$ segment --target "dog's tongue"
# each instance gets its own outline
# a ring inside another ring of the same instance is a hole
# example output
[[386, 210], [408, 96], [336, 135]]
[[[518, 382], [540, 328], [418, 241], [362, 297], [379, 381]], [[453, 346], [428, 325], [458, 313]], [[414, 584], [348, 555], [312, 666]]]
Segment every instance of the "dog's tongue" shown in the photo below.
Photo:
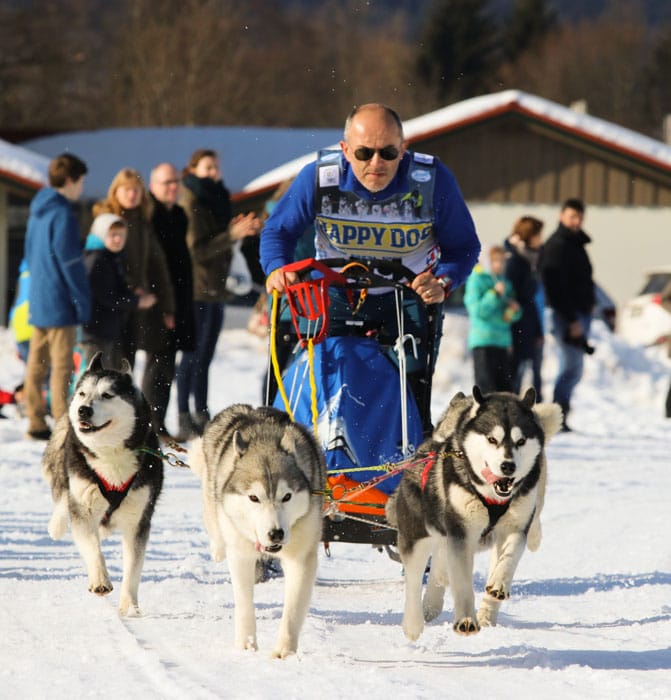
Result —
[[255, 543], [255, 549], [257, 552], [261, 552], [265, 551], [265, 547], [257, 540]]
[[497, 476], [490, 470], [488, 466], [485, 467], [481, 472], [482, 477], [488, 482], [486, 483], [492, 484], [498, 481], [501, 477]]

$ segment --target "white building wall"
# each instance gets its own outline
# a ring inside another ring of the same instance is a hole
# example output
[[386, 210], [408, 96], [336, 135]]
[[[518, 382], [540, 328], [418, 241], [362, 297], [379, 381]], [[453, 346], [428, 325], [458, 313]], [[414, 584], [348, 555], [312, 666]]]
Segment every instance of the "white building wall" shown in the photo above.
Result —
[[[641, 290], [646, 270], [661, 266], [671, 267], [671, 208], [625, 207], [601, 207], [587, 205], [584, 229], [593, 239], [587, 249], [594, 269], [594, 277], [619, 307]], [[486, 204], [468, 203], [485, 253], [491, 245], [501, 243], [510, 232], [514, 221], [521, 216], [530, 215], [545, 221], [543, 232], [545, 239], [556, 229], [560, 208], [546, 205]]]

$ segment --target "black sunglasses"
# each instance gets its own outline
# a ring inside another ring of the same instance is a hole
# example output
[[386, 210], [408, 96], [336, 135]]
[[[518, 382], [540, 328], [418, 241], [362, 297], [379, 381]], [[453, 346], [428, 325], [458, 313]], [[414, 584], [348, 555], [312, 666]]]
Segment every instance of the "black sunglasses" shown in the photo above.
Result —
[[399, 149], [392, 145], [389, 145], [378, 149], [367, 147], [360, 147], [354, 150], [354, 155], [358, 161], [370, 161], [377, 152], [383, 160], [390, 161], [397, 159], [399, 155]]

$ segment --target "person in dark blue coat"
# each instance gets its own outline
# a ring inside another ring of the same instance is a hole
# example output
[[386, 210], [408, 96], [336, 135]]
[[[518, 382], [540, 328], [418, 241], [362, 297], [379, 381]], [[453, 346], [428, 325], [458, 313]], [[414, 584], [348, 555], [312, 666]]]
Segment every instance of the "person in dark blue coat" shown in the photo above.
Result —
[[29, 421], [27, 437], [46, 441], [52, 434], [46, 420], [46, 406], [41, 392], [50, 369], [51, 412], [55, 421], [67, 412], [69, 391], [73, 368], [73, 353], [77, 326], [88, 321], [91, 310], [91, 296], [83, 260], [79, 226], [71, 204], [81, 197], [87, 166], [82, 160], [71, 154], [64, 154], [52, 160], [48, 170], [49, 186], [40, 190], [31, 203], [25, 243], [25, 257], [31, 276], [29, 296], [29, 319], [34, 328], [30, 343], [24, 386], [27, 416]]
[[542, 402], [542, 378], [541, 374], [544, 340], [544, 293], [539, 274], [539, 259], [541, 254], [543, 221], [530, 216], [523, 216], [516, 221], [511, 234], [505, 242], [506, 257], [505, 276], [512, 284], [515, 296], [521, 308], [521, 318], [512, 325], [512, 390], [516, 393], [520, 393], [525, 372], [530, 364], [532, 371], [532, 380], [538, 402]]
[[119, 369], [124, 355], [122, 345], [123, 333], [132, 309], [148, 309], [156, 303], [156, 296], [152, 294], [137, 295], [128, 286], [125, 276], [125, 263], [123, 251], [127, 238], [127, 227], [123, 218], [113, 213], [104, 213], [95, 218], [85, 244], [84, 259], [92, 294], [92, 312], [89, 322], [83, 325], [81, 345], [87, 364], [98, 351], [103, 352], [103, 362], [105, 366]]

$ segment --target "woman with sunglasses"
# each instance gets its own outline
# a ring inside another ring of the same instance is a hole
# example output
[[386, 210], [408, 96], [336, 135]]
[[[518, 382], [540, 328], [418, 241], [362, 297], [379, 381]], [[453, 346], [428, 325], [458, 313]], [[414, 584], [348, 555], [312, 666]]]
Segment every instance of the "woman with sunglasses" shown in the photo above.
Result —
[[[403, 309], [406, 332], [431, 339], [418, 347], [418, 358], [408, 357], [407, 375], [418, 405], [425, 433], [431, 430], [430, 403], [430, 385], [442, 327], [442, 304], [450, 290], [465, 281], [480, 255], [480, 245], [472, 219], [453, 175], [436, 157], [406, 150], [401, 119], [389, 106], [373, 103], [354, 108], [347, 119], [339, 151], [324, 151], [317, 160], [305, 166], [267, 220], [262, 233], [260, 249], [262, 267], [267, 276], [266, 291], [284, 293], [284, 277], [280, 268], [293, 261], [296, 244], [308, 227], [314, 225], [317, 258], [350, 258], [393, 260], [401, 263], [416, 274], [410, 285], [417, 295], [406, 295]], [[393, 292], [369, 295], [357, 313], [358, 318], [384, 327], [392, 334], [397, 321]], [[339, 334], [353, 314], [338, 290], [331, 288], [330, 334]], [[288, 283], [296, 280], [290, 273]]]

